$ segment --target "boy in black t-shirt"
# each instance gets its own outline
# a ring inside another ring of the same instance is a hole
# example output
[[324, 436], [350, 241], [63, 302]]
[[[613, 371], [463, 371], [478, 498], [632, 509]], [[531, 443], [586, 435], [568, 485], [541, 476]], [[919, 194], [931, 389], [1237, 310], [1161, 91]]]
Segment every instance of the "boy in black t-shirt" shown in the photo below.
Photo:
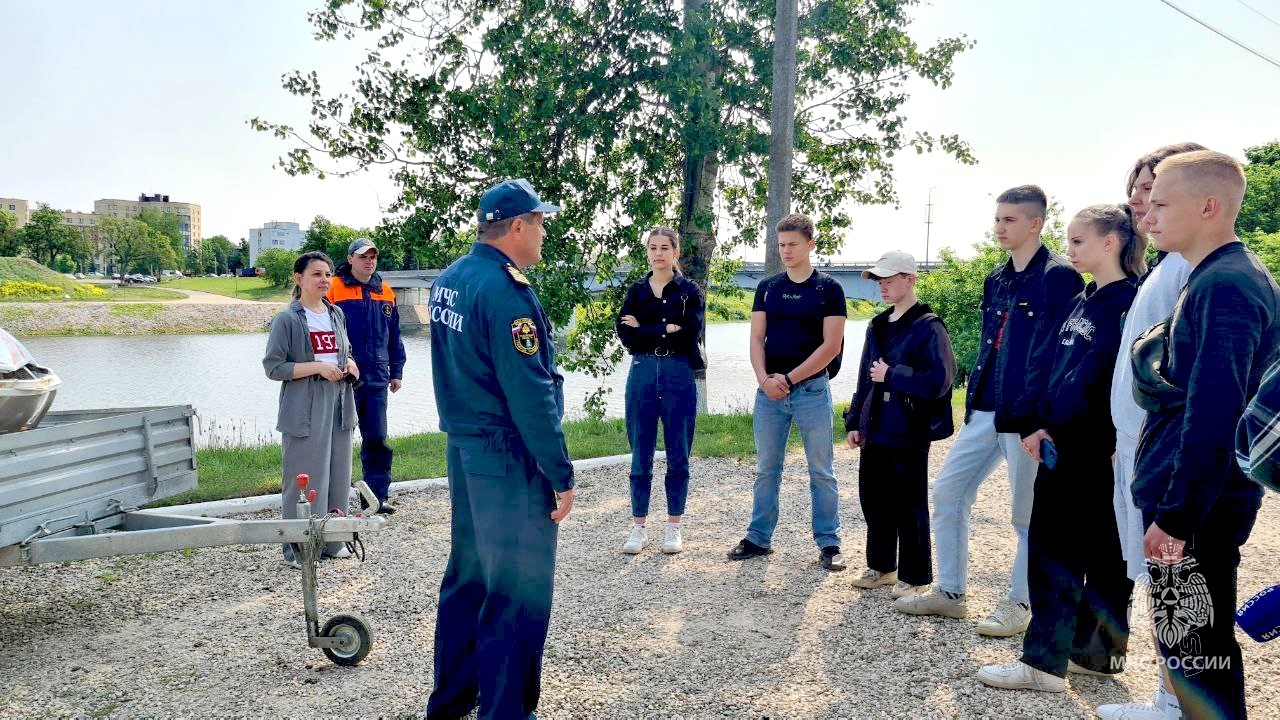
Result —
[[753, 415], [753, 427], [758, 456], [752, 519], [745, 538], [727, 554], [732, 561], [771, 554], [771, 539], [778, 520], [779, 492], [787, 439], [793, 422], [800, 430], [806, 452], [812, 497], [812, 529], [823, 567], [836, 572], [847, 567], [840, 550], [838, 485], [833, 470], [833, 410], [827, 367], [840, 351], [847, 312], [843, 288], [831, 277], [813, 269], [808, 255], [815, 249], [813, 221], [805, 215], [791, 213], [777, 225], [780, 256], [787, 271], [763, 280], [756, 289], [751, 322], [751, 362], [759, 384]]

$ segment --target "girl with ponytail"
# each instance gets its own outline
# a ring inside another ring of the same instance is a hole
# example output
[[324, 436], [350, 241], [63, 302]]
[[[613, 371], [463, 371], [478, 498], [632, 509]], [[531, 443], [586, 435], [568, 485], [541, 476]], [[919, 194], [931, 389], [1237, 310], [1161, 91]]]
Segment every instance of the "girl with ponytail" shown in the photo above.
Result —
[[1094, 205], [1080, 211], [1068, 225], [1067, 257], [1078, 271], [1092, 275], [1093, 280], [1076, 299], [1058, 334], [1054, 358], [1036, 358], [1052, 365], [1047, 392], [1035, 410], [1029, 427], [1039, 428], [1022, 439], [1023, 448], [1039, 464], [1028, 537], [1028, 582], [1032, 617], [1023, 641], [1021, 659], [1007, 664], [982, 667], [977, 676], [985, 684], [1012, 689], [1062, 690], [1068, 669], [1095, 674], [1113, 674], [1124, 667], [1129, 632], [1127, 610], [1134, 582], [1128, 578], [1112, 506], [1113, 478], [1111, 457], [1117, 443], [1110, 413], [1110, 386], [1125, 315], [1136, 294], [1137, 276], [1144, 272], [1145, 238], [1135, 229], [1132, 209], [1127, 206]]

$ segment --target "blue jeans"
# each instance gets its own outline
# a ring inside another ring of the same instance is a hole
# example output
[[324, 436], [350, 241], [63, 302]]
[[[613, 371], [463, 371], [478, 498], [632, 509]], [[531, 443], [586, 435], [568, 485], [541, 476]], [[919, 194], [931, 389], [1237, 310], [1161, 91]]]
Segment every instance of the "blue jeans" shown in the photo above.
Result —
[[938, 585], [942, 591], [963, 594], [967, 588], [969, 522], [979, 487], [992, 473], [1002, 457], [1006, 461], [1011, 488], [1012, 524], [1017, 535], [1017, 548], [1013, 566], [1009, 599], [1021, 603], [1029, 603], [1027, 576], [1028, 537], [1038, 465], [1022, 448], [1017, 433], [998, 433], [995, 428], [993, 412], [973, 411], [968, 423], [963, 425], [933, 486], [933, 525], [938, 566]]
[[840, 545], [839, 534], [840, 527], [838, 487], [833, 468], [833, 408], [828, 379], [825, 373], [796, 384], [788, 395], [779, 400], [770, 400], [761, 389], [757, 391], [753, 416], [753, 428], [758, 457], [758, 466], [754, 489], [753, 516], [745, 539], [762, 547], [769, 547], [778, 519], [780, 486], [788, 436], [793, 422], [799, 428], [805, 450], [809, 473], [812, 502], [812, 530], [814, 539], [819, 548]]
[[651, 355], [638, 355], [632, 359], [627, 381], [625, 401], [625, 422], [628, 439], [632, 449], [631, 483], [631, 504], [633, 517], [644, 518], [649, 514], [653, 459], [656, 446], [658, 421], [662, 422], [667, 464], [665, 482], [668, 516], [683, 516], [689, 487], [689, 458], [694, 434], [696, 410], [696, 393], [693, 372], [686, 358], [674, 356], [659, 357]]

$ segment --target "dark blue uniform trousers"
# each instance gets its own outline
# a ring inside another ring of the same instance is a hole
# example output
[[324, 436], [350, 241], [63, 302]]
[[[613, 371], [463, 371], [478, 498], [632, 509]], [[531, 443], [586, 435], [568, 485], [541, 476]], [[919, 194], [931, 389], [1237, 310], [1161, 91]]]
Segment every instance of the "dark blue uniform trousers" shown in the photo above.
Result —
[[551, 612], [558, 526], [549, 518], [555, 504], [554, 493], [518, 440], [511, 449], [483, 437], [450, 436], [446, 452], [452, 507], [452, 547], [441, 585], [434, 649], [434, 688], [427, 705], [428, 718], [459, 718], [479, 702], [479, 718], [526, 718], [534, 713], [539, 697], [543, 653]]
[[387, 500], [391, 479], [392, 451], [387, 444], [387, 408], [388, 386], [377, 386], [361, 385], [355, 391], [356, 406], [361, 437], [361, 455], [363, 478], [380, 500]]

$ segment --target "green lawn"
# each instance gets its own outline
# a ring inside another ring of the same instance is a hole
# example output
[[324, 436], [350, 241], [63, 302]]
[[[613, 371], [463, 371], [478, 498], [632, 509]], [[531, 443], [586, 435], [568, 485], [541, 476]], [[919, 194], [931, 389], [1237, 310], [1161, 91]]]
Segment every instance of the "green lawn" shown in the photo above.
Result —
[[0, 257], [0, 288], [6, 283], [35, 283], [55, 289], [47, 292], [30, 291], [13, 294], [0, 290], [0, 301], [23, 302], [61, 301], [65, 300], [110, 302], [115, 301], [178, 300], [184, 298], [183, 294], [148, 286], [135, 285], [112, 287], [73, 280], [28, 258]]
[[235, 277], [231, 278], [186, 277], [178, 279], [165, 279], [160, 286], [199, 291], [251, 300], [271, 302], [287, 302], [290, 298], [290, 288], [280, 288], [272, 286], [262, 277]]
[[[198, 450], [199, 487], [195, 490], [161, 501], [157, 506], [268, 494], [281, 491], [281, 452], [278, 444], [258, 447], [217, 448]], [[693, 452], [697, 457], [752, 457], [755, 451], [750, 414], [702, 415], [697, 421]], [[393, 438], [389, 442], [395, 453], [393, 481], [445, 476], [445, 436], [441, 433], [424, 433], [416, 435]], [[621, 418], [601, 421], [585, 420], [565, 423], [564, 428], [571, 457], [577, 459], [627, 454], [630, 450]], [[844, 442], [842, 414], [845, 404], [836, 407], [833, 430], [833, 442]], [[358, 446], [353, 453], [353, 474], [357, 479], [361, 474]], [[789, 444], [792, 448], [801, 446], [798, 431], [793, 431]]]

